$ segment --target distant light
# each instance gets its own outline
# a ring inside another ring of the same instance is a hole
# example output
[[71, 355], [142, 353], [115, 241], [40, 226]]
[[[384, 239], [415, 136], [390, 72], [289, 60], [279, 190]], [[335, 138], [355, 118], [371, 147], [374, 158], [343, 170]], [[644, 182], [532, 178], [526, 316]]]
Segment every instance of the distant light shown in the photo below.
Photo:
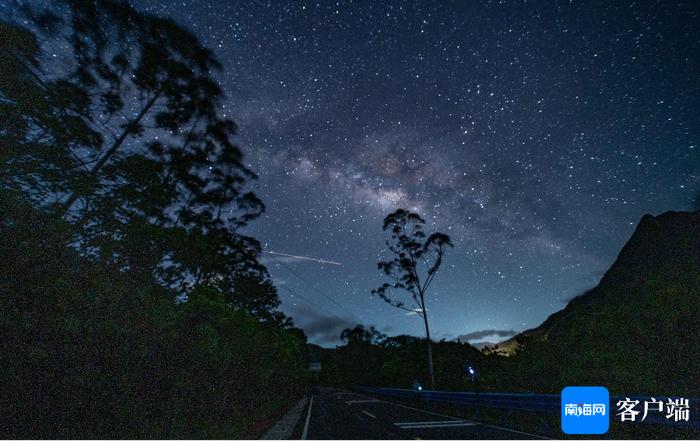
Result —
[[477, 374], [476, 370], [474, 367], [467, 365], [466, 368], [467, 373], [471, 380], [474, 381], [475, 381]]
[[422, 386], [418, 386], [418, 390], [421, 391], [422, 390]]

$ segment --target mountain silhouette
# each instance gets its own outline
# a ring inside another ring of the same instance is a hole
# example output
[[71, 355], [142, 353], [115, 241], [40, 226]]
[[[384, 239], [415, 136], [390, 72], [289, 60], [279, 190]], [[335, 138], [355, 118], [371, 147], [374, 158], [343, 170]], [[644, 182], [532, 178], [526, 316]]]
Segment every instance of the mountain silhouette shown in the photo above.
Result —
[[645, 215], [613, 264], [596, 287], [572, 299], [564, 309], [553, 314], [540, 325], [501, 343], [490, 352], [511, 356], [508, 365], [522, 368], [525, 386], [532, 389], [552, 389], [571, 384], [596, 384], [612, 387], [617, 393], [676, 393], [682, 395], [697, 395], [700, 388], [700, 376], [697, 363], [700, 358], [700, 338], [696, 327], [700, 319], [700, 212], [668, 212], [657, 216]]

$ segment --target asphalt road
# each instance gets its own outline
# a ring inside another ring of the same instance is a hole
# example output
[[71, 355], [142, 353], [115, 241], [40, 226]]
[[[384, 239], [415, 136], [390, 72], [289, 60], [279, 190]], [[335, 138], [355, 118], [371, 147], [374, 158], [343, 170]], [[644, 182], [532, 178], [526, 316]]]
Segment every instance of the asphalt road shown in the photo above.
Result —
[[362, 394], [330, 389], [323, 389], [311, 397], [310, 405], [303, 416], [304, 424], [302, 439], [541, 439], [542, 437], [526, 433], [447, 416]]

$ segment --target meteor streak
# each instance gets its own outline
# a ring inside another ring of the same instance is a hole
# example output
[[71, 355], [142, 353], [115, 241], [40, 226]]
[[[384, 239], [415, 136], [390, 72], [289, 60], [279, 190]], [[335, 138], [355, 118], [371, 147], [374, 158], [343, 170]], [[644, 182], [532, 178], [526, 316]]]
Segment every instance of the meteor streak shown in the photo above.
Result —
[[287, 257], [299, 259], [304, 260], [308, 260], [313, 261], [324, 264], [341, 265], [343, 264], [337, 262], [320, 259], [304, 256], [293, 255], [279, 252], [271, 251], [262, 251], [268, 254]]

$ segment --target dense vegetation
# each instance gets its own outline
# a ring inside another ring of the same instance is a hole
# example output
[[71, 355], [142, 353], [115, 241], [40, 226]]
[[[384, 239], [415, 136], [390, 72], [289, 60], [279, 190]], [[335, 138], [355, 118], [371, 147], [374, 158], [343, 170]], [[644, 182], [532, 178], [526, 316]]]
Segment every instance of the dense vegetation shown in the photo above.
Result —
[[221, 65], [193, 35], [172, 21], [139, 13], [125, 3], [114, 1], [67, 1], [46, 9], [21, 8], [0, 27], [0, 332], [3, 354], [0, 358], [0, 438], [230, 438], [252, 436], [302, 394], [306, 384], [307, 358], [304, 335], [277, 308], [280, 300], [264, 266], [259, 263], [260, 244], [240, 231], [265, 208], [247, 186], [256, 176], [243, 165], [241, 151], [233, 142], [237, 126], [221, 112], [224, 95], [214, 76]]
[[[322, 369], [319, 380], [323, 384], [339, 387], [348, 387], [359, 384], [404, 388], [413, 387], [416, 382], [427, 388], [430, 383], [430, 375], [425, 360], [425, 339], [406, 335], [388, 337], [371, 328], [367, 329], [361, 326], [351, 329], [346, 329], [341, 336], [345, 344], [333, 350], [321, 350]], [[443, 341], [433, 343], [434, 371], [437, 389], [448, 390], [463, 390], [471, 386], [464, 369], [466, 364], [476, 364], [481, 362], [483, 355], [479, 350], [467, 344]]]
[[[508, 392], [558, 393], [567, 385], [604, 385], [614, 394], [697, 396], [700, 392], [700, 373], [697, 362], [700, 358], [700, 338], [696, 330], [700, 311], [700, 213], [667, 213], [656, 217], [645, 216], [616, 261], [597, 287], [571, 301], [564, 310], [554, 314], [539, 327], [516, 336], [520, 345], [513, 356], [505, 357], [493, 351], [484, 355], [468, 345], [455, 342], [439, 342], [434, 345], [436, 388], [446, 390], [472, 390]], [[424, 386], [427, 377], [423, 365], [420, 339], [404, 336], [387, 338], [369, 330], [356, 329], [345, 333], [345, 344], [336, 349], [322, 352], [325, 359], [321, 380], [333, 384], [350, 383], [410, 388], [417, 378]], [[469, 381], [464, 368], [467, 363], [473, 364], [480, 373], [476, 382]]]
[[307, 368], [303, 335], [270, 323], [262, 323], [245, 310], [229, 307], [221, 293], [202, 287], [193, 291], [188, 302], [175, 305], [161, 288], [148, 280], [85, 260], [74, 251], [61, 246], [72, 228], [63, 221], [50, 218], [17, 201], [17, 197], [3, 193], [3, 239], [0, 243], [0, 293], [0, 331], [2, 338], [0, 393], [0, 436], [4, 438], [233, 438], [255, 435], [255, 425], [277, 416], [292, 399], [303, 393]]

